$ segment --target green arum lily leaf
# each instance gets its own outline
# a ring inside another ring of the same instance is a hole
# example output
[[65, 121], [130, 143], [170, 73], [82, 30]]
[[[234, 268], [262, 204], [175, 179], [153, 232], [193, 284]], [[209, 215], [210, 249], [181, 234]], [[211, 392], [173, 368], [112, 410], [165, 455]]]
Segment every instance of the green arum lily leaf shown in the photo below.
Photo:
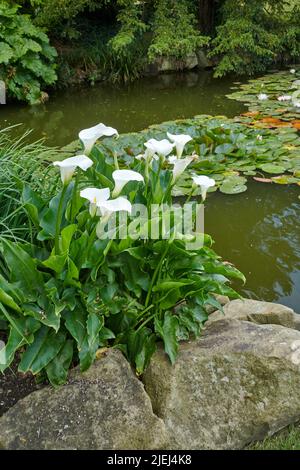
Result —
[[244, 275], [237, 269], [232, 265], [228, 263], [222, 263], [216, 262], [214, 263], [210, 261], [204, 261], [203, 264], [204, 271], [211, 274], [213, 273], [217, 274], [221, 274], [225, 276], [229, 276], [233, 278], [234, 279], [241, 280], [244, 284], [246, 281], [246, 279]]
[[39, 293], [44, 294], [43, 279], [41, 273], [37, 269], [37, 264], [19, 244], [10, 242], [10, 241], [3, 239], [2, 242], [3, 254], [11, 274], [11, 282], [18, 282], [19, 287], [23, 288], [25, 292]]
[[41, 196], [32, 190], [29, 185], [25, 184], [23, 188], [22, 197], [21, 201], [30, 218], [34, 225], [38, 228], [39, 226], [39, 219], [42, 212], [45, 206], [45, 203]]
[[164, 348], [166, 353], [169, 357], [172, 364], [174, 364], [176, 360], [177, 355], [179, 346], [177, 338], [178, 322], [178, 318], [170, 313], [171, 312], [166, 312], [162, 321], [155, 319], [155, 330], [159, 336], [160, 336], [164, 343]]
[[32, 318], [25, 317], [14, 318], [10, 317], [10, 331], [9, 336], [7, 342], [5, 346], [1, 351], [0, 356], [0, 372], [4, 372], [5, 369], [9, 367], [13, 360], [16, 352], [23, 346], [31, 343], [34, 339], [34, 334], [40, 327], [40, 323]]
[[164, 281], [159, 284], [158, 284], [153, 288], [153, 292], [161, 292], [170, 290], [176, 288], [184, 287], [185, 286], [191, 285], [195, 282], [187, 279], [185, 280], [183, 279], [179, 281], [171, 281], [173, 280], [168, 281]]
[[126, 349], [128, 358], [132, 364], [135, 364], [136, 369], [138, 376], [146, 369], [150, 362], [150, 360], [156, 349], [156, 337], [153, 333], [151, 329], [144, 327], [136, 331], [132, 330], [128, 332], [127, 339], [127, 347]]
[[47, 365], [45, 370], [48, 378], [51, 384], [56, 387], [63, 385], [67, 380], [68, 372], [72, 359], [73, 355], [73, 340], [67, 340], [57, 355]]
[[66, 337], [65, 333], [61, 332], [56, 333], [45, 326], [41, 327], [35, 335], [34, 341], [28, 346], [21, 359], [18, 370], [21, 372], [25, 373], [29, 371], [34, 374], [38, 373], [54, 359], [64, 345]]
[[0, 303], [9, 308], [13, 310], [18, 313], [22, 313], [22, 311], [19, 306], [9, 294], [7, 294], [0, 286]]

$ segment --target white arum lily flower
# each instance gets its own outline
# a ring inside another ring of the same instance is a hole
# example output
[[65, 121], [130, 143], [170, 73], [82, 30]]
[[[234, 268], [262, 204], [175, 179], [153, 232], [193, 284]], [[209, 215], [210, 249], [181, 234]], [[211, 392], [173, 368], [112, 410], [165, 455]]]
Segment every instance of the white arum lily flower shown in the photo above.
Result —
[[113, 191], [113, 197], [115, 197], [119, 195], [123, 188], [128, 182], [133, 181], [144, 182], [144, 178], [143, 177], [140, 173], [130, 170], [117, 170], [113, 172], [112, 176], [114, 180], [115, 184], [115, 187]]
[[290, 69], [290, 73], [295, 74], [296, 72], [296, 70], [294, 69]]
[[118, 198], [105, 201], [102, 201], [97, 204], [99, 211], [102, 216], [109, 216], [111, 213], [116, 212], [125, 211], [129, 213], [130, 214], [132, 210], [132, 204], [124, 197], [118, 197]]
[[183, 151], [184, 148], [187, 143], [192, 140], [192, 137], [189, 135], [182, 134], [178, 135], [174, 135], [169, 133], [167, 133], [168, 139], [175, 144], [176, 148], [177, 157], [180, 159], [182, 155]]
[[300, 108], [300, 101], [294, 101], [293, 104], [294, 107], [299, 108]]
[[278, 101], [289, 101], [293, 98], [289, 95], [283, 95], [278, 97]]
[[259, 134], [258, 134], [256, 138], [258, 139], [256, 140], [262, 141], [263, 140], [263, 136]]
[[165, 157], [171, 153], [175, 144], [171, 144], [167, 139], [164, 139], [159, 141], [155, 139], [151, 139], [144, 144], [145, 146], [152, 155], [157, 154], [157, 155]]
[[99, 139], [103, 136], [105, 136], [109, 137], [114, 135], [118, 135], [118, 131], [116, 129], [107, 126], [102, 123], [87, 129], [85, 129], [79, 132], [79, 138], [83, 144], [85, 153], [89, 153], [97, 140]]
[[134, 157], [138, 160], [144, 160], [148, 161], [148, 162], [152, 160], [152, 159], [157, 160], [159, 159], [158, 155], [154, 154], [153, 154], [150, 152], [148, 152], [148, 148], [144, 154], [140, 154]]
[[95, 188], [85, 188], [84, 190], [80, 191], [80, 196], [83, 198], [87, 199], [90, 203], [90, 213], [93, 218], [96, 215], [97, 211], [97, 206], [103, 202], [108, 200], [110, 196], [110, 189], [108, 188], [101, 189]]
[[206, 199], [206, 195], [209, 188], [215, 186], [215, 180], [204, 175], [199, 175], [201, 176], [193, 176], [192, 178], [194, 182], [195, 185], [200, 186], [201, 189], [201, 193], [203, 201]]
[[260, 93], [257, 97], [260, 101], [266, 100], [268, 99], [268, 95], [264, 93]]
[[176, 181], [181, 175], [192, 161], [195, 160], [196, 156], [192, 155], [187, 157], [183, 159], [178, 158], [174, 156], [170, 156], [168, 160], [170, 164], [174, 165], [173, 172], [173, 178], [172, 183], [175, 183]]
[[85, 155], [80, 155], [68, 158], [64, 160], [60, 161], [56, 161], [52, 164], [55, 166], [60, 166], [61, 179], [64, 185], [68, 184], [72, 178], [73, 175], [77, 167], [78, 167], [85, 171], [93, 165], [93, 161]]

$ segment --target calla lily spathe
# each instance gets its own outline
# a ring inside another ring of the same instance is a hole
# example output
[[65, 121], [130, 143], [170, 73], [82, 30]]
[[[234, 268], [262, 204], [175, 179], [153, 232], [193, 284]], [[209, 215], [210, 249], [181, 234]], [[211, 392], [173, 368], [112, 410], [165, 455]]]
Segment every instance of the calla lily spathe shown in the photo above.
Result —
[[93, 218], [96, 215], [97, 211], [97, 207], [103, 202], [108, 200], [110, 196], [110, 189], [108, 188], [99, 189], [97, 188], [85, 188], [84, 190], [80, 191], [80, 196], [83, 198], [87, 199], [90, 203], [90, 213]]
[[114, 212], [126, 211], [130, 214], [132, 210], [132, 204], [126, 198], [121, 196], [115, 199], [111, 199], [106, 201], [101, 202], [97, 205], [99, 209], [100, 214], [103, 216], [108, 216]]
[[52, 164], [55, 166], [59, 166], [60, 168], [61, 179], [63, 184], [65, 185], [69, 183], [77, 167], [85, 171], [93, 165], [93, 161], [85, 155], [79, 155], [77, 156], [71, 157], [61, 161], [56, 161]]
[[189, 135], [182, 134], [178, 135], [174, 135], [169, 133], [167, 133], [168, 139], [175, 144], [177, 156], [179, 160], [180, 159], [182, 155], [184, 148], [187, 143], [192, 140], [192, 137]]
[[173, 176], [172, 183], [175, 183], [176, 181], [181, 175], [192, 161], [195, 160], [196, 156], [192, 155], [187, 157], [183, 159], [178, 158], [174, 156], [170, 156], [168, 160], [170, 164], [174, 165], [173, 172]]
[[113, 191], [112, 196], [115, 197], [119, 195], [123, 188], [128, 182], [133, 181], [144, 182], [144, 178], [143, 177], [140, 173], [130, 170], [117, 170], [113, 172], [112, 176], [114, 180], [115, 184], [115, 187]]
[[204, 175], [200, 175], [198, 176], [193, 176], [192, 178], [194, 182], [195, 185], [200, 186], [201, 190], [201, 193], [203, 201], [206, 199], [207, 192], [209, 188], [215, 186], [215, 180]]
[[116, 129], [107, 126], [102, 123], [87, 129], [81, 130], [79, 133], [79, 138], [83, 144], [85, 153], [89, 154], [97, 140], [104, 136], [109, 137], [113, 136], [114, 135], [118, 135], [118, 131]]
[[152, 153], [152, 155], [156, 154], [160, 156], [165, 157], [171, 153], [173, 149], [175, 144], [171, 144], [167, 139], [164, 139], [159, 141], [155, 139], [150, 139], [144, 144], [147, 149]]
[[290, 73], [295, 74], [296, 72], [296, 70], [294, 69], [290, 69]]

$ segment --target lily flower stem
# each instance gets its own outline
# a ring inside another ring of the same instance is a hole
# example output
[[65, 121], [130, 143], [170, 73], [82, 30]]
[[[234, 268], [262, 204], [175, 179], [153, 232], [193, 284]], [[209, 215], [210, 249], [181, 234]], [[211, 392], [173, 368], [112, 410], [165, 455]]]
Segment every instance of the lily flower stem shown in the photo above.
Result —
[[75, 218], [75, 211], [76, 207], [75, 200], [77, 194], [78, 182], [78, 175], [77, 173], [75, 180], [75, 182], [72, 194], [71, 205], [70, 215], [71, 223], [73, 223]]
[[116, 152], [113, 152], [114, 161], [115, 169], [118, 170], [119, 170], [119, 165], [118, 161], [117, 154]]
[[196, 188], [192, 187], [192, 189], [188, 197], [185, 202], [186, 203], [188, 203], [193, 195], [194, 189]]
[[154, 313], [149, 317], [140, 325], [136, 331], [136, 333], [138, 332], [148, 323], [156, 316], [156, 312]]
[[167, 245], [156, 268], [153, 275], [149, 288], [146, 299], [145, 303], [145, 307], [149, 307], [148, 306], [151, 296], [154, 284], [160, 271], [162, 265], [169, 249], [170, 245], [171, 244], [167, 244]]
[[64, 198], [68, 185], [64, 185], [62, 190], [61, 192], [61, 196], [59, 202], [57, 213], [56, 223], [55, 232], [55, 255], [59, 255], [59, 238], [61, 225], [63, 213], [63, 206]]

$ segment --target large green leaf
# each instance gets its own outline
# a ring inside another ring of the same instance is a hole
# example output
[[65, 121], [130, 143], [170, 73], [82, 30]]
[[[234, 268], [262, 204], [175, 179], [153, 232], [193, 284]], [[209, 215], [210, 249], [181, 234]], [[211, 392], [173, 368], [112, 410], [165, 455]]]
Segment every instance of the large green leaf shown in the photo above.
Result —
[[34, 339], [33, 335], [40, 327], [40, 323], [33, 319], [25, 319], [23, 318], [16, 322], [18, 328], [17, 329], [11, 324], [8, 340], [4, 348], [0, 353], [0, 372], [3, 372], [10, 365], [14, 358], [16, 351], [20, 349], [21, 347]]
[[170, 313], [171, 312], [166, 312], [163, 321], [161, 321], [156, 318], [155, 321], [155, 329], [158, 334], [162, 339], [164, 343], [164, 348], [171, 361], [172, 364], [174, 364], [177, 356], [178, 350], [177, 330], [178, 326], [178, 318]]
[[30, 371], [34, 374], [38, 373], [52, 361], [61, 349], [65, 342], [66, 334], [61, 331], [57, 333], [45, 326], [39, 329], [35, 336], [33, 343], [27, 347], [26, 351], [23, 354], [18, 370], [24, 373]]
[[[50, 202], [49, 207], [43, 216], [40, 222], [41, 229], [43, 229], [37, 237], [42, 240], [49, 238], [54, 238], [56, 230], [56, 225], [58, 209], [62, 195], [62, 189]], [[62, 213], [65, 214], [66, 208], [69, 200], [71, 196], [74, 184], [72, 181], [63, 195], [62, 208]], [[62, 228], [67, 224], [66, 218], [64, 216], [62, 222]]]
[[37, 269], [35, 260], [30, 257], [28, 253], [24, 250], [16, 243], [11, 242], [3, 238], [2, 242], [3, 250], [3, 254], [10, 271], [12, 281], [18, 281], [20, 287], [21, 287], [27, 292], [35, 292], [44, 293], [44, 284], [42, 274]]
[[62, 385], [65, 383], [68, 375], [68, 371], [72, 360], [73, 354], [73, 340], [67, 340], [59, 352], [56, 356], [46, 367], [46, 372], [49, 380], [51, 384], [55, 387]]

